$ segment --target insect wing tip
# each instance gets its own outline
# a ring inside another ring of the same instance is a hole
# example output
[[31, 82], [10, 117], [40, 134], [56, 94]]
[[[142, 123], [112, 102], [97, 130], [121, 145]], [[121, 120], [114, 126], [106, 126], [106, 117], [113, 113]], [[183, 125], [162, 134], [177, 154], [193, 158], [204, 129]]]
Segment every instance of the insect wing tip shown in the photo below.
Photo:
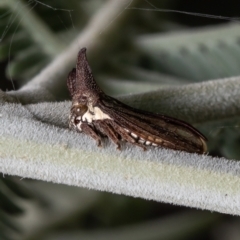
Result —
[[202, 150], [203, 148], [202, 152], [205, 153], [207, 152], [208, 148], [207, 147], [206, 140], [202, 138], [200, 138], [200, 139], [202, 143]]

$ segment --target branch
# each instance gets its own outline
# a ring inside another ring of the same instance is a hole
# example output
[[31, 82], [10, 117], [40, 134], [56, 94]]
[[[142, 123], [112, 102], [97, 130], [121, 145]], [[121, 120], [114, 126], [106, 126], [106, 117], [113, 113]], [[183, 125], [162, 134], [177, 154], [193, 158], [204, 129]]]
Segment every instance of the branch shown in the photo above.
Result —
[[197, 123], [227, 119], [237, 117], [240, 115], [240, 77], [231, 77], [233, 78], [219, 79], [198, 83], [181, 86], [171, 87], [167, 87], [154, 92], [149, 92], [138, 94], [132, 96], [130, 95], [119, 98], [123, 101], [136, 108], [139, 108], [150, 111], [157, 112], [181, 118], [193, 123]]
[[[45, 103], [25, 106], [7, 103], [1, 105], [0, 112], [0, 171], [5, 174], [16, 175], [24, 177], [83, 187], [148, 199], [232, 214], [240, 216], [240, 178], [239, 174], [240, 166], [239, 162], [202, 155], [192, 154], [165, 149], [154, 149], [144, 152], [138, 148], [125, 144], [122, 152], [117, 151], [113, 145], [107, 141], [103, 149], [98, 148], [88, 136], [67, 130], [67, 117], [71, 102]], [[195, 121], [200, 114], [201, 121], [207, 121], [209, 117], [229, 117], [239, 114], [239, 96], [237, 78], [228, 79], [188, 85], [180, 88], [168, 88], [170, 94], [167, 100], [170, 104], [173, 112], [174, 106], [181, 109], [187, 117], [192, 110], [196, 113]], [[152, 101], [148, 101], [143, 107], [151, 106], [156, 107], [157, 102], [154, 97]], [[158, 96], [163, 102], [167, 95], [167, 90], [162, 90], [162, 95]], [[203, 103], [203, 110], [201, 106], [200, 98], [196, 93], [198, 89]], [[150, 100], [153, 93], [144, 95]], [[189, 102], [189, 94], [195, 96]], [[135, 99], [134, 105], [141, 103]], [[185, 100], [186, 107], [181, 106]], [[146, 99], [142, 98], [143, 103]], [[182, 109], [178, 106], [179, 102]], [[131, 99], [125, 98], [126, 101]]]

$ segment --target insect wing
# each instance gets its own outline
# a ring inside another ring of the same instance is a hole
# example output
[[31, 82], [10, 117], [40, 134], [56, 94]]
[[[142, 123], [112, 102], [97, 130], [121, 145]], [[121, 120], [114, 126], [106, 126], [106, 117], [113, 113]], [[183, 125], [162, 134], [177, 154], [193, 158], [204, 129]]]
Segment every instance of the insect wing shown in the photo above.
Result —
[[205, 143], [206, 139], [202, 134], [193, 127], [185, 122], [177, 119], [158, 114], [155, 114], [136, 109], [126, 105], [115, 99], [105, 95], [105, 98], [101, 98], [99, 106], [103, 112], [107, 113], [121, 128], [123, 128], [131, 134], [145, 140], [145, 144], [150, 142], [154, 146], [161, 146], [177, 150], [181, 150], [189, 152], [193, 152], [202, 153], [206, 152], [207, 148]]

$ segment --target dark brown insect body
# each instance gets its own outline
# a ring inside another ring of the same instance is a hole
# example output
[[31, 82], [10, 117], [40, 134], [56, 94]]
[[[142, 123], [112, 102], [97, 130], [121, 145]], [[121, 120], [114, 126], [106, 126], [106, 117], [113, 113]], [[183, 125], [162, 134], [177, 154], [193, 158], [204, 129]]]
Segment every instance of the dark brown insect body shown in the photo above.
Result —
[[86, 58], [86, 48], [79, 50], [76, 67], [69, 74], [67, 83], [72, 99], [72, 104], [71, 113], [69, 119], [69, 127], [83, 133], [89, 135], [96, 140], [100, 147], [102, 136], [107, 136], [116, 144], [118, 149], [120, 149], [120, 141], [126, 141], [141, 147], [145, 150], [147, 146], [164, 147], [176, 150], [180, 150], [194, 153], [203, 153], [207, 151], [206, 138], [200, 132], [190, 125], [182, 121], [173, 118], [158, 114], [151, 113], [135, 109], [107, 95], [97, 86]]

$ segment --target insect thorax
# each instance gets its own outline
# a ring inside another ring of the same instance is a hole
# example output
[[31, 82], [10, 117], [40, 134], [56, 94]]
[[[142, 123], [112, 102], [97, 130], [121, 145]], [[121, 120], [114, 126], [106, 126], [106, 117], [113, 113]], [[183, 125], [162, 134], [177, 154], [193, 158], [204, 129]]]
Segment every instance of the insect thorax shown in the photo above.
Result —
[[84, 122], [91, 124], [95, 121], [98, 120], [111, 119], [111, 117], [107, 114], [106, 114], [98, 107], [89, 106], [80, 104], [76, 104], [72, 106], [71, 111], [69, 124], [70, 128], [77, 128], [80, 132], [81, 130], [81, 124]]

